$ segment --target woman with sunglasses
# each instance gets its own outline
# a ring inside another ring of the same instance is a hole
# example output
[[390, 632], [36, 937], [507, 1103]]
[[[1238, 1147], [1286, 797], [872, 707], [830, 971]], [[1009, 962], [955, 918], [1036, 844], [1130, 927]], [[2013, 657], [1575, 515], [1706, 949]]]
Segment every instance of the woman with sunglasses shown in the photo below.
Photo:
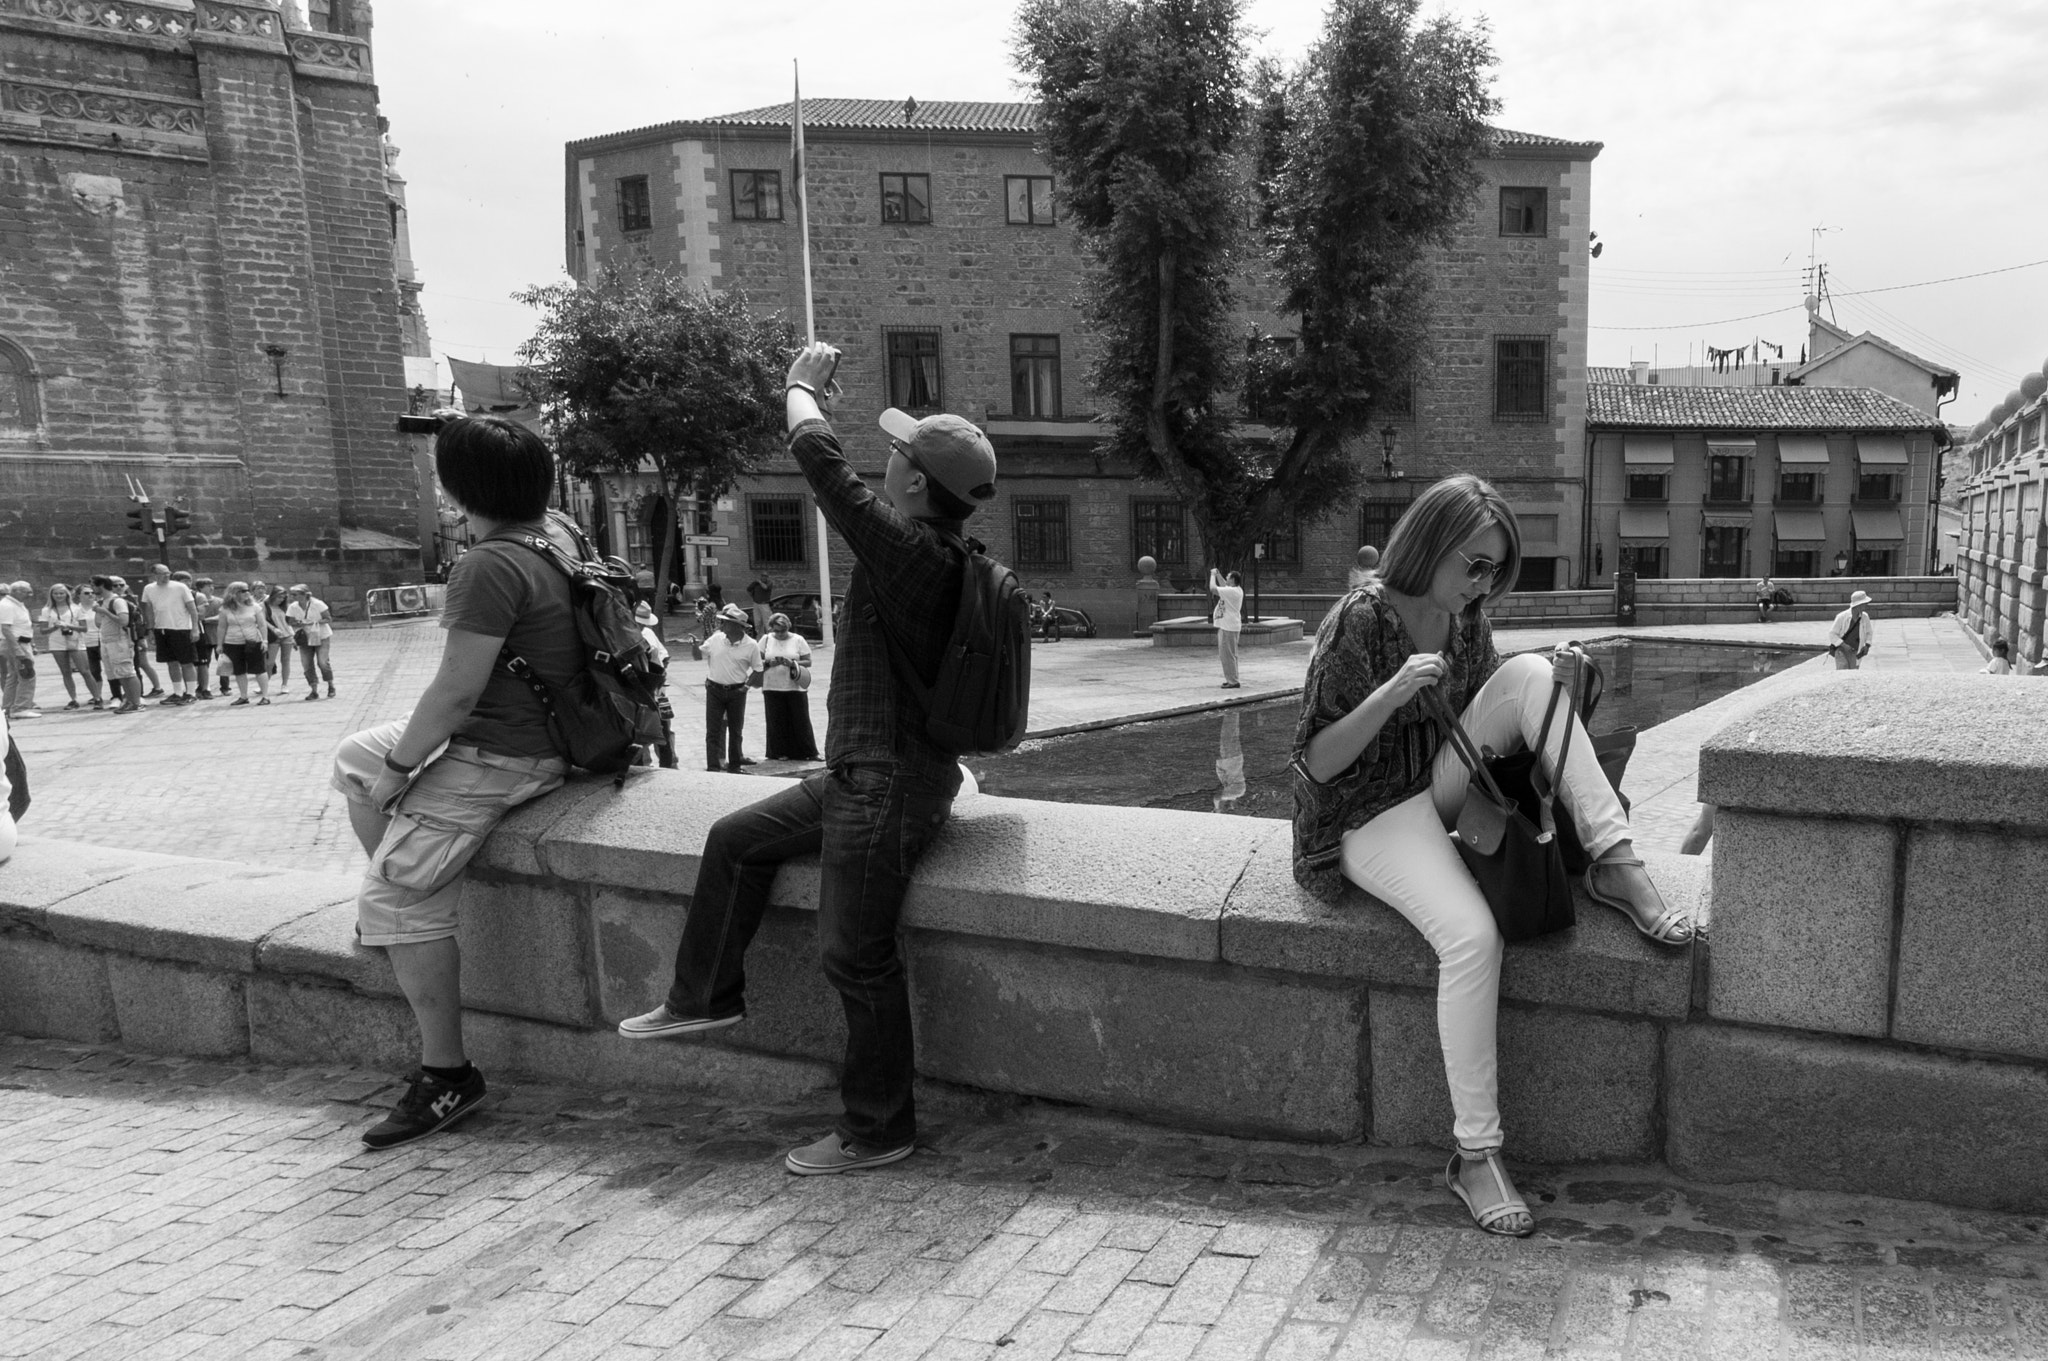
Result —
[[[1503, 943], [1485, 899], [1447, 836], [1463, 804], [1470, 774], [1423, 710], [1420, 693], [1430, 688], [1455, 712], [1475, 743], [1502, 752], [1528, 747], [1539, 733], [1556, 677], [1571, 676], [1571, 655], [1498, 657], [1483, 607], [1507, 594], [1519, 571], [1520, 539], [1514, 513], [1489, 483], [1461, 474], [1438, 482], [1416, 498], [1388, 538], [1378, 568], [1324, 617], [1305, 684], [1295, 746], [1294, 866], [1296, 878], [1319, 897], [1334, 902], [1349, 881], [1392, 907], [1419, 929], [1439, 956], [1438, 1020], [1459, 1149], [1447, 1169], [1447, 1184], [1485, 1232], [1525, 1237], [1535, 1224], [1504, 1169], [1497, 1092], [1496, 1032]], [[1570, 747], [1559, 789], [1594, 864], [1586, 876], [1588, 895], [1623, 912], [1639, 931], [1662, 945], [1683, 946], [1692, 940], [1693, 926], [1681, 912], [1667, 908], [1633, 852], [1627, 817], [1579, 728]], [[1553, 765], [1567, 726], [1558, 722], [1546, 757]]]

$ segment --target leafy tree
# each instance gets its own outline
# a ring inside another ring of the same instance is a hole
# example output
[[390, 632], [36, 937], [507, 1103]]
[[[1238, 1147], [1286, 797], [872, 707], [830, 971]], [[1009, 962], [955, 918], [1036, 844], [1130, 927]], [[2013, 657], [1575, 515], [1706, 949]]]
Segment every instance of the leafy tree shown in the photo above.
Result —
[[782, 315], [755, 316], [737, 288], [720, 293], [692, 284], [676, 271], [606, 271], [590, 286], [565, 283], [528, 289], [516, 297], [543, 313], [535, 335], [520, 349], [538, 399], [550, 415], [558, 458], [578, 476], [635, 472], [650, 462], [664, 489], [668, 510], [657, 530], [657, 599], [664, 599], [673, 571], [674, 517], [688, 496], [717, 497], [782, 450], [782, 381], [797, 339]]
[[[1449, 245], [1481, 182], [1474, 161], [1489, 145], [1491, 51], [1484, 30], [1441, 18], [1417, 23], [1420, 0], [1333, 0], [1320, 40], [1297, 70], [1246, 60], [1240, 0], [1026, 0], [1017, 25], [1016, 52], [1042, 106], [1041, 127], [1065, 209], [1092, 251], [1092, 317], [1102, 340], [1095, 380], [1109, 407], [1110, 447], [1187, 497], [1212, 557], [1228, 566], [1244, 560], [1254, 542], [1297, 517], [1312, 522], [1354, 495], [1364, 475], [1350, 448], [1427, 359], [1430, 250]], [[1239, 295], [1295, 319], [1292, 344], [1245, 332]], [[1272, 435], [1245, 431], [1241, 412], [1255, 412]]]

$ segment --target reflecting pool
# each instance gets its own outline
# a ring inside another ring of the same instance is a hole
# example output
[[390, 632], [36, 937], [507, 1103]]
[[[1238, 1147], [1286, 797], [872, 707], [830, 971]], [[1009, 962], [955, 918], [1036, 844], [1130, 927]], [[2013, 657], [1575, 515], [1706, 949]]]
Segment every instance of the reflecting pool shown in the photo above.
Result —
[[[1287, 773], [1298, 710], [1298, 701], [1292, 698], [1030, 742], [1003, 756], [968, 760], [983, 792], [1044, 800], [1222, 812], [1281, 819], [1292, 816], [1292, 793]], [[1600, 733], [1631, 725], [1644, 730], [1812, 658], [1820, 650], [1706, 644], [1656, 639], [1608, 638], [1587, 645], [1607, 679], [1591, 728]]]

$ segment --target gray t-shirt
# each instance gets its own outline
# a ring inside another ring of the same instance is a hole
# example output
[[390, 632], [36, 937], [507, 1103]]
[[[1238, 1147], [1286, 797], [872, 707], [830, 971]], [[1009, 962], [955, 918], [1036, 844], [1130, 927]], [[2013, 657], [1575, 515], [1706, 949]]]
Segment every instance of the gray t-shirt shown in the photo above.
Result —
[[[565, 686], [584, 668], [583, 650], [574, 620], [569, 582], [556, 566], [528, 546], [504, 540], [484, 540], [470, 549], [450, 571], [443, 606], [441, 627], [506, 639], [510, 651], [524, 658], [539, 675], [557, 687]], [[450, 740], [506, 755], [541, 757], [560, 756], [550, 736], [544, 710], [528, 685], [499, 666], [495, 666], [480, 699]], [[574, 557], [575, 546], [551, 534]]]

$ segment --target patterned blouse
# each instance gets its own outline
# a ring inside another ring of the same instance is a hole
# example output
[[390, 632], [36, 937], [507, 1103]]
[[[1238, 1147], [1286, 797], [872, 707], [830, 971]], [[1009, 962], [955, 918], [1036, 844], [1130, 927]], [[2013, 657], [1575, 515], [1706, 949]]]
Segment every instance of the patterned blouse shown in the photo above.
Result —
[[[1343, 835], [1428, 787], [1441, 735], [1414, 697], [1398, 708], [1350, 767], [1323, 784], [1308, 776], [1306, 750], [1315, 734], [1355, 709], [1419, 650], [1376, 580], [1351, 591], [1322, 621], [1303, 691], [1303, 705], [1294, 743], [1294, 877], [1321, 900], [1335, 901], [1343, 892], [1340, 858]], [[1437, 691], [1458, 714], [1500, 666], [1487, 618], [1475, 607], [1454, 621], [1447, 648], [1448, 670]]]

